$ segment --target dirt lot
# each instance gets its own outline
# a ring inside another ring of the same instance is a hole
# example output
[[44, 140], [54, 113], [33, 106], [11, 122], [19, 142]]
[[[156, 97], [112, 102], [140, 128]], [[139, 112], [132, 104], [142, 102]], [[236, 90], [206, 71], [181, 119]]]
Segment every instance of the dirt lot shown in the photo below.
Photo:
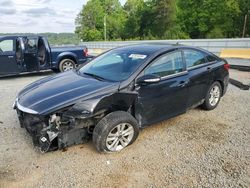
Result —
[[[112, 154], [98, 154], [91, 143], [71, 147], [66, 151], [58, 151], [42, 154], [37, 149], [33, 147], [31, 139], [24, 129], [20, 128], [15, 112], [11, 107], [17, 93], [26, 85], [51, 73], [0, 79], [0, 99], [1, 103], [0, 110], [0, 187], [73, 187], [192, 187], [250, 187], [250, 91], [243, 91], [231, 85], [226, 95], [216, 110], [207, 112], [198, 108], [189, 111], [185, 114], [167, 121], [162, 122], [141, 131], [138, 140], [132, 145], [120, 153]], [[241, 73], [237, 71], [232, 71], [232, 74], [250, 84], [250, 73]]]

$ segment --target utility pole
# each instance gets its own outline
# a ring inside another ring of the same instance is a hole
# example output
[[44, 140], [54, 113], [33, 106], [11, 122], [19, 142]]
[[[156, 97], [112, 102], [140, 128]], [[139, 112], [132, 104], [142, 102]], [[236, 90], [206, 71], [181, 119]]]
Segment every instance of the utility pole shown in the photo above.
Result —
[[247, 14], [245, 16], [243, 29], [242, 38], [246, 37], [245, 36], [247, 23], [248, 15], [248, 14], [250, 11], [248, 10]]
[[106, 13], [104, 16], [104, 39], [106, 42], [107, 36], [106, 23]]

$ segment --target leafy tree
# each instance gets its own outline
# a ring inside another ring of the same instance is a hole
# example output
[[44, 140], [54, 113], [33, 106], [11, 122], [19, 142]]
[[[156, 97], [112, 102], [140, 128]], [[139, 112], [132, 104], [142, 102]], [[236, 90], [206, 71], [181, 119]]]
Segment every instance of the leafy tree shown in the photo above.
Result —
[[106, 17], [107, 34], [107, 38], [110, 39], [115, 39], [121, 37], [123, 33], [123, 28], [125, 20], [125, 11], [123, 10], [119, 0], [89, 0], [86, 5], [84, 5], [82, 10], [77, 17], [76, 20], [77, 27], [76, 28], [76, 32], [81, 39], [85, 41], [94, 40], [103, 40], [104, 38], [104, 17]]
[[194, 38], [213, 38], [236, 37], [241, 36], [244, 23], [244, 18], [246, 14], [249, 14], [246, 36], [250, 36], [250, 11], [250, 0], [244, 0], [184, 0], [127, 0], [123, 8], [118, 0], [89, 0], [77, 17], [76, 22], [77, 23], [76, 32], [81, 39], [85, 41], [94, 40], [104, 40], [104, 17], [106, 18], [107, 40], [158, 39], [171, 39]]
[[85, 41], [94, 40], [101, 40], [102, 38], [101, 30], [103, 30], [103, 25], [104, 9], [102, 4], [100, 0], [91, 0], [85, 5], [84, 5], [82, 10], [78, 15], [76, 19], [76, 26], [77, 24], [76, 31], [75, 31], [81, 39]]
[[141, 22], [142, 18], [142, 12], [144, 8], [145, 4], [143, 0], [129, 0], [125, 3], [124, 8], [125, 12], [126, 10], [127, 17], [124, 28], [124, 37], [128, 39], [132, 39], [136, 37], [142, 37], [142, 35], [140, 35]]
[[239, 5], [237, 0], [219, 0], [221, 1], [213, 0], [184, 0], [186, 1], [179, 0], [178, 3], [179, 10], [178, 13], [178, 17], [180, 25], [183, 30], [184, 31], [189, 34], [191, 38], [203, 38], [210, 37], [214, 38], [227, 37], [232, 37], [234, 34], [234, 19], [238, 16], [240, 12]]
[[241, 37], [242, 35], [244, 23], [245, 17], [245, 15], [248, 15], [247, 25], [246, 29], [246, 33], [245, 35], [246, 37], [250, 37], [250, 0], [238, 0], [238, 3], [241, 11], [238, 17], [235, 18], [235, 23], [236, 27], [234, 28], [235, 34], [235, 36]]

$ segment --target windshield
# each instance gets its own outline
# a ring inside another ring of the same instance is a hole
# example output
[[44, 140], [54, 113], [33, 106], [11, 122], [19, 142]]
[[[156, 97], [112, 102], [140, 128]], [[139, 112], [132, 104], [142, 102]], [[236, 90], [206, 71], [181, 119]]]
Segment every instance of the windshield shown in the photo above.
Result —
[[130, 52], [122, 50], [117, 49], [108, 52], [94, 59], [79, 70], [80, 74], [84, 74], [111, 81], [120, 81], [125, 80], [147, 59], [148, 55], [146, 54], [139, 53], [130, 51]]

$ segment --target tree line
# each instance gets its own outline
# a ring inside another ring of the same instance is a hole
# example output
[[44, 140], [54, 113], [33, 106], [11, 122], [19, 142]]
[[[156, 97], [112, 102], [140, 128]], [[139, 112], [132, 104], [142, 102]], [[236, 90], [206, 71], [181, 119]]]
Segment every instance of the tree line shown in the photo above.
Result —
[[35, 35], [43, 36], [47, 38], [51, 46], [52, 45], [78, 45], [80, 43], [80, 39], [78, 37], [75, 33], [35, 33], [37, 34], [33, 33], [0, 33], [0, 36], [10, 35], [25, 36], [31, 36]]
[[[118, 0], [89, 0], [78, 15], [76, 19], [76, 28], [75, 32], [82, 41], [103, 41], [105, 37], [109, 40], [134, 40], [157, 39], [161, 39], [216, 38], [227, 38], [242, 37], [244, 22], [246, 26], [245, 33], [245, 37], [250, 37], [250, 0], [164, 0], [127, 0], [123, 7]], [[245, 19], [247, 14], [248, 20]]]

